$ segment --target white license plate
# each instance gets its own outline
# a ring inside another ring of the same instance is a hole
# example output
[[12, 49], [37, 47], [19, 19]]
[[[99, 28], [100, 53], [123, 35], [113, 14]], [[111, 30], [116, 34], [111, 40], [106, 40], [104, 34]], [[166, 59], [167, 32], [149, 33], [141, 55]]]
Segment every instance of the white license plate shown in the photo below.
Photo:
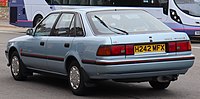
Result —
[[195, 35], [200, 35], [200, 31], [195, 31]]

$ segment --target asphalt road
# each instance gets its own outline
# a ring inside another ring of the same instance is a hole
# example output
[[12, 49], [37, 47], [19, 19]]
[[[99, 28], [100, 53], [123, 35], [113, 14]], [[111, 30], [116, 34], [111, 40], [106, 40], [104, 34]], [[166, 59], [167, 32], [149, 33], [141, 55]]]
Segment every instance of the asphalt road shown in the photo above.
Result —
[[0, 99], [103, 99], [158, 99], [199, 99], [200, 95], [200, 59], [200, 43], [198, 42], [192, 43], [192, 51], [196, 58], [193, 67], [188, 71], [186, 75], [182, 76], [179, 76], [179, 77], [178, 81], [172, 82], [168, 89], [161, 91], [157, 90], [153, 90], [149, 85], [148, 83], [118, 83], [110, 81], [106, 81], [102, 82], [97, 86], [89, 90], [90, 95], [86, 96], [74, 96], [71, 92], [65, 80], [57, 78], [50, 77], [42, 75], [35, 75], [27, 80], [28, 81], [15, 81], [12, 77], [10, 72], [10, 68], [6, 67], [7, 61], [4, 52], [5, 50], [7, 41], [12, 38], [22, 35], [24, 35], [24, 33], [17, 33], [11, 32], [5, 33], [0, 31]]

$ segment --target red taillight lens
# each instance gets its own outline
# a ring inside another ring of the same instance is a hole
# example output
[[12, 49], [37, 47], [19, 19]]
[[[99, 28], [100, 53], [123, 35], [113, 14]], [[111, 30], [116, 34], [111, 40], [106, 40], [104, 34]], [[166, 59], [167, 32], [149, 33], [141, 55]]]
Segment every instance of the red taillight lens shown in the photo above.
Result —
[[115, 46], [111, 46], [111, 55], [115, 56], [118, 55], [125, 55], [125, 45], [113, 45]]
[[111, 54], [111, 46], [100, 46], [97, 52], [97, 56], [110, 56]]
[[189, 40], [187, 44], [188, 46], [188, 51], [191, 51], [191, 42]]
[[134, 52], [134, 46], [132, 45], [126, 45], [126, 55], [133, 55], [134, 54], [133, 50]]
[[177, 52], [186, 51], [188, 51], [188, 42], [177, 42]]
[[187, 51], [191, 51], [191, 43], [188, 41], [182, 41], [180, 42], [169, 42], [168, 45], [168, 52], [178, 52]]
[[132, 45], [104, 45], [100, 46], [97, 52], [97, 56], [110, 56], [125, 55], [133, 55], [134, 54], [133, 50], [134, 52], [134, 46]]
[[168, 51], [171, 52], [176, 52], [176, 42], [172, 42], [168, 43]]

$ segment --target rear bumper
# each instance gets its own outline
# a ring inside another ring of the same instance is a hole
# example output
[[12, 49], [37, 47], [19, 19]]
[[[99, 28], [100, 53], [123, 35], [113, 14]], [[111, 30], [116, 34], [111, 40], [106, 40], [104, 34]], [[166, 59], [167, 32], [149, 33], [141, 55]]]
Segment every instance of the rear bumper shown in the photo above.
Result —
[[120, 60], [116, 61], [100, 60], [96, 60], [95, 62], [90, 60], [91, 61], [82, 61], [84, 70], [85, 70], [91, 79], [117, 79], [136, 78], [140, 78], [151, 77], [168, 75], [172, 75], [185, 74], [189, 68], [193, 65], [194, 61], [194, 56], [192, 55], [188, 55], [186, 56], [173, 57], [155, 59], [145, 60]]
[[92, 79], [129, 79], [144, 78], [150, 78], [160, 76], [164, 76], [175, 75], [184, 74], [186, 73], [188, 69], [184, 69], [180, 70], [174, 70], [160, 71], [144, 72], [134, 73], [130, 73], [114, 74], [102, 74], [91, 76], [89, 77]]

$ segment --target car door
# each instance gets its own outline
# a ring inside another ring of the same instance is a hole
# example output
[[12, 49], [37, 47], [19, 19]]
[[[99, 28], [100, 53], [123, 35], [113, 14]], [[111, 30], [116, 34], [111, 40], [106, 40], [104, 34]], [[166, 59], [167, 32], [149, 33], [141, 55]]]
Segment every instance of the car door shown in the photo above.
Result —
[[46, 18], [36, 26], [35, 31], [33, 36], [29, 36], [26, 41], [25, 41], [23, 46], [21, 50], [22, 56], [24, 61], [23, 61], [29, 68], [42, 69], [46, 69], [46, 43], [49, 37], [53, 26], [57, 19], [59, 15], [59, 13], [54, 13], [49, 15]]
[[[55, 27], [52, 33], [53, 36], [49, 37], [49, 38], [47, 41], [47, 50], [48, 58], [47, 62], [48, 68], [50, 71], [56, 72], [62, 74], [66, 74], [65, 64], [64, 61], [65, 57], [69, 52], [69, 50], [73, 49], [73, 48], [72, 44], [75, 37], [83, 35], [83, 30], [81, 33], [82, 27], [80, 23], [80, 18], [74, 13], [62, 13], [62, 14], [60, 17], [60, 18], [55, 26]], [[79, 28], [81, 29], [78, 29]]]

